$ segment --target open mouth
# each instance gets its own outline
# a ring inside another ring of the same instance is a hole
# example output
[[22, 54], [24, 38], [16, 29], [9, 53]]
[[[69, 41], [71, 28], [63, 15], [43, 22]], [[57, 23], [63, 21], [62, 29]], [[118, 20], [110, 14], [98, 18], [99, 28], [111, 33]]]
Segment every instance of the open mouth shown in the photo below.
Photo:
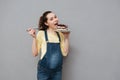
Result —
[[59, 28], [68, 28], [68, 26], [63, 24], [58, 24]]
[[58, 26], [58, 23], [53, 24], [57, 26]]

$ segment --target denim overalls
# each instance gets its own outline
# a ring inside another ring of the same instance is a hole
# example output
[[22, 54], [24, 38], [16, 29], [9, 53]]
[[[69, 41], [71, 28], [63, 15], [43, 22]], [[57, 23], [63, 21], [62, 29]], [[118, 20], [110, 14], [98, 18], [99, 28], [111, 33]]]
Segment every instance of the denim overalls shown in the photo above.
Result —
[[37, 79], [40, 80], [62, 80], [62, 76], [61, 78], [62, 74], [62, 68], [63, 58], [60, 46], [60, 36], [58, 32], [56, 32], [59, 39], [59, 43], [49, 42], [47, 34], [47, 32], [45, 29], [44, 33], [45, 31], [45, 39], [47, 43], [47, 46], [46, 53], [42, 59], [43, 60], [39, 60], [38, 64], [37, 73]]

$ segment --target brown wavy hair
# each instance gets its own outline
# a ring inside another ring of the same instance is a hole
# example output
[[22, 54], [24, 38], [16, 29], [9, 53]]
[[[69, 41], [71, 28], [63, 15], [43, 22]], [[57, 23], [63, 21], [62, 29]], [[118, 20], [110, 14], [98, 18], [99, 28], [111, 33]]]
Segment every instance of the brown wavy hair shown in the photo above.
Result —
[[40, 16], [38, 27], [39, 30], [45, 30], [49, 27], [46, 25], [45, 26], [45, 22], [47, 22], [47, 15], [50, 13], [52, 13], [52, 11], [46, 11], [46, 13], [45, 11], [41, 17]]

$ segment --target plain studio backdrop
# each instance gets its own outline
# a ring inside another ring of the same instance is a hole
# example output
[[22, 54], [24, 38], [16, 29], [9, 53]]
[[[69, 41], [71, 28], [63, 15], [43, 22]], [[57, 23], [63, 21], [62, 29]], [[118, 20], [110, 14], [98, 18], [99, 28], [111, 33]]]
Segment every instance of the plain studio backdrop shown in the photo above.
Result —
[[0, 0], [0, 80], [37, 80], [36, 76], [37, 68], [37, 62], [39, 59], [39, 57], [33, 57], [32, 54], [32, 46], [31, 48], [32, 43], [32, 39], [30, 35], [26, 32], [26, 29], [30, 27], [37, 27], [39, 19], [43, 12], [49, 10], [53, 11], [58, 16], [60, 23], [63, 23], [68, 25], [71, 31], [70, 38], [70, 51], [69, 55], [65, 59], [64, 57], [63, 74], [63, 80], [120, 80], [120, 1], [118, 0]]

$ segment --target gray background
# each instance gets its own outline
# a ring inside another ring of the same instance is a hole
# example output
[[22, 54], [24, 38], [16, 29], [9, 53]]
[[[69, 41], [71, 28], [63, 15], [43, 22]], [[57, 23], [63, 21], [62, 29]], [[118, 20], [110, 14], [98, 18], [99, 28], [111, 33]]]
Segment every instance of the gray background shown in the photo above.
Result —
[[43, 12], [47, 10], [51, 10], [55, 13], [56, 13], [61, 23], [67, 24], [71, 30], [70, 41], [70, 51], [69, 56], [64, 59], [63, 72], [63, 80], [120, 80], [120, 1], [118, 0], [0, 0], [0, 80], [36, 80], [36, 71], [37, 62], [39, 58], [38, 57], [34, 58], [32, 55], [31, 44], [32, 46], [32, 39], [31, 37], [25, 30], [30, 27], [36, 27], [38, 23], [39, 18]]

